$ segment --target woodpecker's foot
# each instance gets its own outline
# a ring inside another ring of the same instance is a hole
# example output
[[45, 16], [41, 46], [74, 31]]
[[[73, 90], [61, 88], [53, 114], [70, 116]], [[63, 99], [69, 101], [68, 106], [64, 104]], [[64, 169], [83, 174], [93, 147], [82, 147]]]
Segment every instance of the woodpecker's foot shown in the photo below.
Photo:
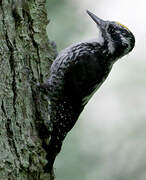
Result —
[[46, 83], [37, 83], [37, 87], [40, 91], [46, 95], [50, 94], [48, 93], [49, 89], [49, 85]]

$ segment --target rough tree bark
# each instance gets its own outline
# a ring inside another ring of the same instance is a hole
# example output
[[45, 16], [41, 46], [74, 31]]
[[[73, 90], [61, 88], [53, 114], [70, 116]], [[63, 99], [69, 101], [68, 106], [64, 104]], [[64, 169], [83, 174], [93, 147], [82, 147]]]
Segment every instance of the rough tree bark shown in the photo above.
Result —
[[53, 175], [45, 174], [43, 169], [46, 163], [46, 159], [45, 157], [46, 153], [43, 147], [47, 132], [48, 121], [48, 103], [46, 97], [37, 91], [36, 84], [38, 82], [42, 82], [48, 78], [49, 74], [49, 67], [55, 56], [56, 51], [52, 43], [48, 41], [46, 33], [47, 17], [45, 6], [45, 0], [0, 0], [0, 180], [45, 180], [54, 179]]

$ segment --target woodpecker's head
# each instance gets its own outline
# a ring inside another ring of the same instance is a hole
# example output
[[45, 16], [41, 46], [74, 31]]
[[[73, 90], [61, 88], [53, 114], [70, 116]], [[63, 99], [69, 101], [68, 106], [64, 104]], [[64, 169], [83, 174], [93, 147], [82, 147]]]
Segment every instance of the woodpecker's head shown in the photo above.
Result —
[[87, 12], [92, 19], [94, 20], [98, 27], [100, 31], [100, 36], [101, 34], [100, 40], [104, 45], [107, 44], [108, 52], [116, 58], [114, 59], [117, 59], [121, 57], [126, 54], [127, 54], [133, 49], [135, 44], [135, 40], [134, 36], [127, 27], [117, 22], [109, 21], [105, 21], [99, 18], [95, 15], [87, 10]]

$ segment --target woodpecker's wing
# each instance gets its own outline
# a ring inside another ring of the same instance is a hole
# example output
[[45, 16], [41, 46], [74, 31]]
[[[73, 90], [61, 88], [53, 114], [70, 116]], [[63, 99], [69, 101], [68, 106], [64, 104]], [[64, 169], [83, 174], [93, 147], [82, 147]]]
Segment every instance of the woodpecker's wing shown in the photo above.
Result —
[[88, 42], [84, 43], [80, 43], [72, 46], [68, 48], [61, 52], [54, 62], [51, 68], [51, 81], [55, 83], [57, 88], [63, 87], [64, 94], [68, 96], [74, 100], [78, 98], [80, 101], [82, 100], [84, 104], [88, 102], [88, 97], [92, 95], [92, 94], [103, 82], [107, 76], [109, 72], [109, 69], [103, 65], [105, 63], [102, 63], [104, 60], [102, 56], [99, 55], [103, 53], [101, 53], [100, 50], [100, 45], [96, 42]]

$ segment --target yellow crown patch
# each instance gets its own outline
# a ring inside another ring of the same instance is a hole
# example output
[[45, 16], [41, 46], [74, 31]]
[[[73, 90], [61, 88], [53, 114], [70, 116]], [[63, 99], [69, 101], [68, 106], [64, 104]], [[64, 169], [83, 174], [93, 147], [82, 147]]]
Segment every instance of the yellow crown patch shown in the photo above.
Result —
[[116, 23], [123, 27], [129, 31], [129, 29], [124, 25], [118, 22]]

